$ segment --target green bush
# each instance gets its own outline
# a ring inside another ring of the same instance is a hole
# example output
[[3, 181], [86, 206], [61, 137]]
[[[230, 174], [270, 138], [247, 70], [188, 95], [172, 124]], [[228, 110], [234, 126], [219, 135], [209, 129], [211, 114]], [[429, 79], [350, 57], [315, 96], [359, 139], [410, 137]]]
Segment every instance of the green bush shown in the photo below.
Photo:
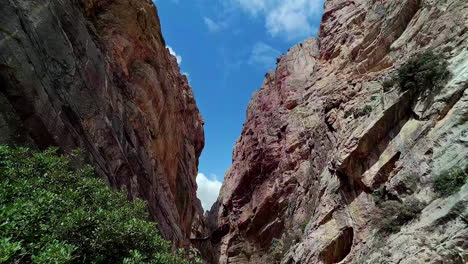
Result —
[[397, 70], [397, 75], [390, 79], [386, 80], [382, 83], [384, 91], [388, 91], [397, 83], [402, 91], [410, 91], [416, 93], [428, 90], [432, 90], [435, 88], [440, 88], [450, 75], [450, 71], [448, 69], [448, 63], [442, 55], [435, 54], [431, 49], [412, 58]]
[[395, 85], [395, 79], [393, 78], [389, 78], [391, 79], [386, 79], [382, 84], [384, 91], [385, 92], [387, 92], [391, 90]]
[[372, 111], [373, 109], [371, 105], [365, 105], [364, 107], [354, 110], [353, 114], [354, 116], [354, 118], [356, 118], [369, 115]]
[[344, 116], [344, 118], [348, 118], [349, 117], [353, 114], [351, 110], [347, 111], [345, 111]]
[[309, 221], [305, 221], [301, 224], [300, 228], [302, 232], [303, 233], [304, 233], [306, 229], [308, 224], [309, 224]]
[[382, 84], [384, 91], [387, 92], [396, 85], [398, 85], [402, 91], [410, 91], [416, 93], [416, 94], [426, 90], [432, 90], [435, 88], [440, 88], [450, 75], [450, 71], [448, 69], [448, 63], [444, 57], [435, 53], [431, 50], [424, 51], [425, 52], [415, 56], [397, 70], [396, 76], [385, 80]]
[[441, 174], [435, 177], [433, 185], [434, 191], [441, 196], [448, 196], [453, 194], [457, 192], [465, 183], [468, 178], [468, 165], [465, 169], [457, 168], [451, 170], [447, 172]]
[[[364, 107], [355, 109], [353, 110], [346, 111], [344, 115], [344, 118], [347, 118], [352, 115], [354, 118], [358, 118], [360, 117], [369, 115], [372, 112], [373, 108], [371, 105], [365, 105]], [[376, 98], [372, 99], [373, 100]]]
[[383, 233], [387, 234], [396, 233], [400, 231], [402, 225], [403, 225], [418, 217], [420, 213], [425, 206], [423, 203], [416, 199], [411, 198], [402, 203], [394, 200], [384, 201], [379, 204], [381, 213], [381, 217], [376, 221], [377, 228]]
[[179, 256], [172, 254], [170, 243], [164, 240], [157, 231], [156, 224], [150, 221], [145, 202], [139, 199], [128, 202], [126, 192], [112, 190], [104, 184], [102, 180], [96, 178], [91, 167], [74, 168], [71, 156], [59, 156], [53, 148], [42, 153], [34, 152], [24, 148], [12, 148], [0, 145], [0, 263], [42, 263], [46, 264], [81, 263], [152, 263], [167, 264], [190, 263]]

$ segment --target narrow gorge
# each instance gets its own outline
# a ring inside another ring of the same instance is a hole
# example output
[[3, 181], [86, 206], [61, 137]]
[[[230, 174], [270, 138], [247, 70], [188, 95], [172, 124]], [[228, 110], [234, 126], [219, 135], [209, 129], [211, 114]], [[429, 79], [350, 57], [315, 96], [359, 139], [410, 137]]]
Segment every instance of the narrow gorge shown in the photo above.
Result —
[[151, 219], [157, 223], [159, 232], [175, 248], [185, 248], [208, 264], [244, 264], [421, 263], [468, 263], [468, 63], [468, 5], [465, 0], [326, 0], [318, 35], [296, 45], [277, 59], [276, 69], [267, 72], [261, 88], [253, 94], [242, 131], [233, 151], [232, 165], [226, 173], [218, 199], [209, 212], [204, 212], [197, 196], [197, 177], [199, 161], [205, 143], [204, 124], [187, 77], [181, 73], [176, 57], [171, 54], [163, 37], [155, 1], [145, 0], [2, 0], [0, 11], [0, 145], [24, 146], [40, 151], [56, 145], [64, 154], [80, 147], [98, 175], [112, 188], [127, 191], [129, 199], [140, 197], [147, 202]]

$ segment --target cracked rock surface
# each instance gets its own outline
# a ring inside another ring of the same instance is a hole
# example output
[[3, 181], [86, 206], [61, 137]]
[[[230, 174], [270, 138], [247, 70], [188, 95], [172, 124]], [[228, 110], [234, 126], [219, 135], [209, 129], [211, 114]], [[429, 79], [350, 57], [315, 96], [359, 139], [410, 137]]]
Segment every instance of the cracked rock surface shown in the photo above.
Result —
[[[216, 259], [221, 263], [284, 263], [468, 263], [468, 228], [467, 223], [468, 185], [463, 186], [457, 193], [445, 198], [438, 197], [431, 186], [435, 176], [453, 168], [466, 166], [468, 161], [468, 5], [464, 0], [327, 0], [318, 36], [295, 46], [279, 59], [276, 70], [269, 72], [261, 88], [254, 94], [248, 107], [246, 121], [233, 153], [233, 163], [227, 174], [219, 197], [209, 214], [209, 224], [215, 235]], [[447, 58], [452, 75], [440, 90], [414, 98], [395, 87], [386, 91], [381, 84], [410, 58], [429, 49]], [[415, 199], [425, 205], [419, 215], [401, 227], [398, 232], [382, 236], [373, 223], [385, 220], [376, 192], [384, 190], [386, 199], [404, 205]]]

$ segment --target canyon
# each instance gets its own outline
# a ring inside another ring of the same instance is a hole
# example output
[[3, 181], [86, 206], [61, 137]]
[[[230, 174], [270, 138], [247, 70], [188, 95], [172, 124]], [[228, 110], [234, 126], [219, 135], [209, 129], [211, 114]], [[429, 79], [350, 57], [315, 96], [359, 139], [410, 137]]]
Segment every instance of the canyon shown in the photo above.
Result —
[[[147, 201], [150, 214], [164, 237], [176, 247], [191, 248], [209, 264], [290, 263], [468, 263], [468, 183], [449, 196], [438, 196], [433, 189], [434, 179], [443, 172], [468, 165], [468, 8], [465, 0], [327, 0], [318, 35], [294, 46], [277, 60], [277, 68], [268, 72], [261, 88], [252, 97], [243, 129], [233, 152], [233, 164], [226, 174], [218, 200], [205, 216], [196, 194], [198, 161], [204, 146], [204, 121], [200, 114], [186, 76], [181, 74], [176, 58], [170, 54], [163, 37], [156, 7], [152, 1], [142, 0], [6, 0], [0, 8], [0, 144], [25, 145], [37, 149], [58, 146], [65, 153], [81, 147], [100, 176], [113, 188], [128, 190], [129, 198], [139, 197]], [[386, 85], [409, 60], [429, 50], [445, 59], [450, 74], [439, 88], [416, 94], [400, 89], [397, 84]], [[378, 223], [411, 208], [417, 215], [388, 234], [380, 232]], [[393, 210], [385, 211], [386, 205], [394, 205]]]

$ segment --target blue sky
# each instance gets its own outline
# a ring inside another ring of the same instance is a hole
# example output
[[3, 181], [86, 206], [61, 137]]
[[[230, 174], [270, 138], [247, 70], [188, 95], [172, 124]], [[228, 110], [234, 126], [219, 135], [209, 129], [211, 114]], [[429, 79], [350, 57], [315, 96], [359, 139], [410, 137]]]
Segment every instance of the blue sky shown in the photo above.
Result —
[[199, 197], [206, 210], [215, 199], [225, 172], [231, 164], [233, 147], [240, 134], [245, 117], [247, 105], [254, 91], [260, 88], [266, 72], [275, 67], [276, 59], [294, 45], [316, 34], [323, 11], [323, 0], [156, 0], [164, 37], [172, 52], [177, 55], [182, 72], [187, 74], [194, 92], [198, 106], [205, 120], [205, 130], [206, 144], [200, 160], [199, 169]]

